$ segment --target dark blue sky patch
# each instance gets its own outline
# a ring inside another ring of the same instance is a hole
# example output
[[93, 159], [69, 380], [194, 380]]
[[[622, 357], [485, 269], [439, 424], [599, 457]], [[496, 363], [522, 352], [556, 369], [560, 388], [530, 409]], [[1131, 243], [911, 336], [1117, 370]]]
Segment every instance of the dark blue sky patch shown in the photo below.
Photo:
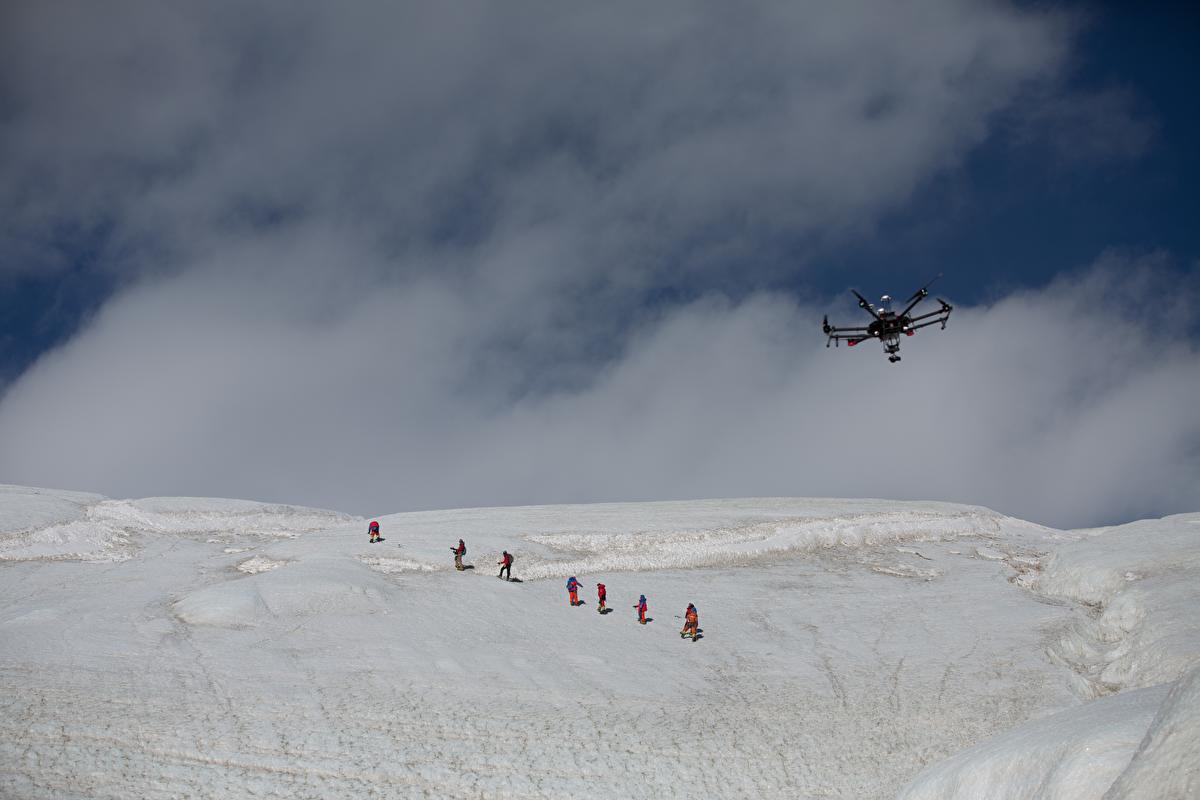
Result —
[[81, 265], [45, 278], [27, 275], [0, 282], [0, 354], [0, 392], [44, 353], [70, 339], [94, 312], [101, 307], [115, 289], [116, 281], [112, 273]]
[[[1135, 253], [1169, 252], [1181, 271], [1193, 271], [1200, 256], [1200, 225], [1196, 225], [1200, 162], [1194, 142], [1200, 141], [1200, 105], [1194, 101], [1200, 60], [1198, 15], [1181, 4], [1148, 9], [1117, 3], [1100, 10], [1082, 37], [1069, 87], [1076, 97], [1095, 98], [1110, 93], [1129, 99], [1127, 104], [1096, 103], [1097, 118], [1056, 126], [1053, 121], [1034, 135], [1002, 119], [996, 134], [970, 155], [962, 170], [943, 175], [923, 187], [904, 208], [886, 218], [872, 235], [822, 254], [822, 288], [833, 292], [850, 284], [873, 294], [904, 291], [938, 272], [947, 273], [943, 289], [965, 303], [988, 302], [1016, 288], [1043, 286], [1059, 273], [1079, 270], [1110, 248]], [[1070, 137], [1089, 135], [1082, 123], [1127, 125], [1103, 118], [1104, 110], [1128, 115], [1148, 138], [1140, 152], [1121, 152], [1121, 146]], [[807, 285], [811, 277], [805, 273], [796, 282]]]

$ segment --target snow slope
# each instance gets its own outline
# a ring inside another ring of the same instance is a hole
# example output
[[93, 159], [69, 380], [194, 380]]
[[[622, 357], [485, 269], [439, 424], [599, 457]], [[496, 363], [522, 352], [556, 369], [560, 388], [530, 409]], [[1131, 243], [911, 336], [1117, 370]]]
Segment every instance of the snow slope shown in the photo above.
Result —
[[[311, 509], [193, 498], [118, 501], [72, 493], [2, 487], [0, 502], [0, 796], [25, 798], [328, 797], [548, 797], [574, 793], [630, 797], [891, 797], [906, 784], [911, 797], [989, 796], [1142, 797], [1152, 790], [1191, 791], [1185, 768], [1197, 743], [1197, 631], [1187, 569], [1172, 573], [1196, 545], [1181, 517], [1142, 523], [1146, 531], [1185, 531], [1129, 548], [1143, 559], [1134, 564], [1116, 551], [1130, 531], [1059, 532], [970, 506], [869, 500], [775, 499], [458, 510], [379, 516], [386, 541], [368, 545], [365, 520]], [[705, 636], [695, 644], [676, 635], [685, 604], [696, 602]], [[1058, 775], [1034, 794], [1020, 794], [1023, 769]], [[568, 607], [563, 584], [570, 573], [580, 577], [587, 606]], [[502, 548], [515, 553], [514, 584], [493, 577]], [[472, 571], [453, 571], [450, 549], [461, 535]], [[631, 606], [641, 592], [648, 596], [652, 623], [638, 626]], [[613, 614], [596, 614], [593, 586], [605, 581]], [[1081, 769], [1080, 753], [1103, 748], [1103, 769]]]

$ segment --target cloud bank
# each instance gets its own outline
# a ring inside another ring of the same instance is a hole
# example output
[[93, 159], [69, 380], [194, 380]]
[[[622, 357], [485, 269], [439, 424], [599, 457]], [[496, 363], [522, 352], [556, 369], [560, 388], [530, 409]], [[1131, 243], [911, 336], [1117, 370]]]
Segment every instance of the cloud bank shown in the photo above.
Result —
[[[360, 300], [351, 315], [321, 324], [264, 313], [255, 302], [233, 303], [194, 275], [128, 293], [110, 305], [84, 336], [40, 362], [0, 405], [3, 474], [10, 480], [98, 488], [114, 494], [179, 493], [283, 499], [364, 511], [485, 504], [754, 495], [871, 496], [950, 499], [980, 503], [1050, 524], [1081, 525], [1188, 508], [1200, 483], [1200, 410], [1200, 354], [1143, 323], [1161, 297], [1163, 270], [1112, 258], [1081, 275], [983, 307], [957, 309], [946, 332], [926, 331], [904, 342], [902, 365], [890, 365], [871, 343], [854, 350], [825, 350], [817, 310], [768, 293], [736, 303], [708, 297], [643, 322], [622, 353], [570, 388], [511, 394], [511, 383], [480, 359], [471, 314], [453, 294], [396, 290]], [[1182, 331], [1185, 309], [1169, 326]]]
[[[927, 181], [956, 168], [1025, 97], [1053, 97], [1071, 46], [1072, 20], [991, 3], [840, 4], [832, 8], [620, 3], [585, 9], [530, 3], [441, 5], [207, 4], [200, 8], [26, 5], [9, 14], [0, 91], [12, 113], [2, 121], [0, 278], [86, 268], [109, 271], [121, 287], [66, 346], [45, 355], [0, 398], [0, 477], [6, 481], [97, 490], [116, 495], [197, 494], [284, 500], [365, 512], [480, 504], [774, 494], [921, 497], [975, 501], [1053, 524], [1082, 524], [1188, 507], [1198, 484], [1195, 350], [1123, 309], [1149, 305], [1169, 271], [1117, 256], [1048, 289], [956, 311], [950, 330], [910, 339], [899, 368], [874, 353], [824, 351], [816, 300], [763, 289], [787, 275], [816, 274]], [[1179, 311], [1167, 332], [1192, 323]]]

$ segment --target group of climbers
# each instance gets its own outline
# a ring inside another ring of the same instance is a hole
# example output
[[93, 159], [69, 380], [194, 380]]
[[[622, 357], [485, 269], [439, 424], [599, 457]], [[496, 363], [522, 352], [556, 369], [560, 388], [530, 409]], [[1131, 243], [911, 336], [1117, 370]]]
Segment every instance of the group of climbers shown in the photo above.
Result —
[[[454, 556], [455, 570], [462, 571], [468, 568], [464, 565], [463, 560], [466, 554], [466, 546], [464, 540], [460, 538], [456, 546], [450, 548]], [[505, 550], [498, 564], [501, 568], [498, 577], [504, 578], [511, 581], [511, 566], [514, 559], [512, 555]], [[380, 531], [379, 521], [371, 520], [368, 527], [369, 542], [374, 543], [383, 541]]]
[[[511, 581], [511, 566], [514, 559], [512, 555], [505, 550], [502, 554], [501, 560], [496, 563], [501, 567], [498, 577]], [[466, 553], [466, 546], [464, 540], [460, 538], [457, 545], [451, 548], [452, 553], [454, 553], [454, 562], [456, 570], [462, 571], [468, 568], [463, 564], [463, 558]]]
[[[689, 603], [684, 615], [685, 619], [684, 627], [680, 632], [681, 638], [691, 637], [694, 641], [699, 635], [698, 613], [694, 604]], [[580, 583], [574, 575], [567, 579], [566, 586], [571, 606], [579, 606], [585, 603], [578, 598]], [[460, 538], [456, 546], [450, 548], [454, 556], [455, 570], [462, 571], [468, 568], [462, 563], [467, 551], [464, 540]], [[500, 568], [498, 577], [511, 581], [511, 568], [514, 557], [505, 549], [498, 564]], [[644, 625], [651, 620], [647, 617], [648, 605], [646, 597], [643, 593], [634, 607], [639, 624]], [[607, 589], [603, 583], [597, 583], [598, 613], [607, 614]], [[374, 543], [382, 540], [379, 523], [373, 520], [368, 526], [369, 542]]]
[[[698, 612], [694, 604], [689, 603], [684, 615], [685, 623], [680, 633], [681, 638], [691, 638], [695, 640], [699, 635], [698, 618]], [[578, 599], [579, 582], [575, 576], [570, 576], [567, 581], [566, 586], [568, 592], [570, 606], [584, 605], [583, 601]], [[644, 625], [651, 620], [647, 617], [648, 603], [645, 594], [639, 596], [638, 602], [633, 606], [637, 614], [638, 622]], [[607, 590], [605, 584], [597, 582], [598, 613], [603, 614], [607, 613]]]

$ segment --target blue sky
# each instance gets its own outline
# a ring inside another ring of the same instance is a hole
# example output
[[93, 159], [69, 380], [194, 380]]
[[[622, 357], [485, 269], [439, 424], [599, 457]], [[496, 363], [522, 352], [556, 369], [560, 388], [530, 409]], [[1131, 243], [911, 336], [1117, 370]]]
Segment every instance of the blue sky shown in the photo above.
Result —
[[1120, 91], [1128, 95], [1124, 109], [1145, 131], [1147, 142], [1123, 155], [1063, 159], [1062, 150], [1090, 132], [1076, 128], [1045, 132], [1029, 141], [1002, 130], [968, 156], [963, 170], [930, 182], [909, 204], [884, 222], [878, 235], [830, 259], [876, 284], [887, 284], [887, 274], [899, 264], [917, 273], [944, 271], [953, 277], [955, 294], [969, 302], [985, 301], [1013, 288], [1046, 285], [1055, 275], [1085, 268], [1106, 248], [1167, 253], [1179, 271], [1194, 271], [1200, 254], [1200, 226], [1196, 225], [1195, 189], [1200, 183], [1200, 111], [1194, 101], [1195, 82], [1188, 77], [1200, 74], [1200, 55], [1194, 45], [1200, 30], [1200, 14], [1184, 3], [1115, 3], [1076, 4], [1089, 14], [1077, 41], [1067, 79], [1072, 90], [1088, 92]]
[[[0, 178], [0, 481], [90, 489], [116, 495], [211, 494], [308, 503], [371, 513], [438, 506], [768, 494], [921, 497], [977, 502], [1056, 524], [1092, 524], [1189, 509], [1200, 479], [1200, 422], [1184, 395], [1196, 384], [1197, 186], [1196, 15], [1182, 5], [967, 3], [920, 0], [905, 4], [846, 4], [825, 9], [623, 4], [571, 11], [537, 2], [437, 10], [418, 4], [365, 4], [343, 12], [304, 2], [285, 16], [268, 3], [186, 10], [117, 4], [108, 12], [17, 7], [4, 27]], [[874, 353], [825, 352], [818, 320], [856, 314], [846, 288], [904, 296], [940, 271], [938, 290], [960, 308], [948, 331], [907, 343], [899, 368]], [[1097, 466], [1046, 491], [1047, 479], [1120, 443], [1095, 431], [1140, 429], [1149, 402], [1174, 409], [1143, 431], [1124, 470]], [[901, 474], [865, 474], [861, 453], [886, 440], [895, 452], [909, 452], [897, 430], [935, 441], [975, 442], [970, 457], [919, 444]], [[809, 427], [830, 414], [830, 394], [858, 397], [861, 422]], [[911, 402], [879, 408], [868, 401], [881, 380]], [[924, 395], [964, 405], [930, 413]], [[999, 403], [986, 415], [967, 383]]]

